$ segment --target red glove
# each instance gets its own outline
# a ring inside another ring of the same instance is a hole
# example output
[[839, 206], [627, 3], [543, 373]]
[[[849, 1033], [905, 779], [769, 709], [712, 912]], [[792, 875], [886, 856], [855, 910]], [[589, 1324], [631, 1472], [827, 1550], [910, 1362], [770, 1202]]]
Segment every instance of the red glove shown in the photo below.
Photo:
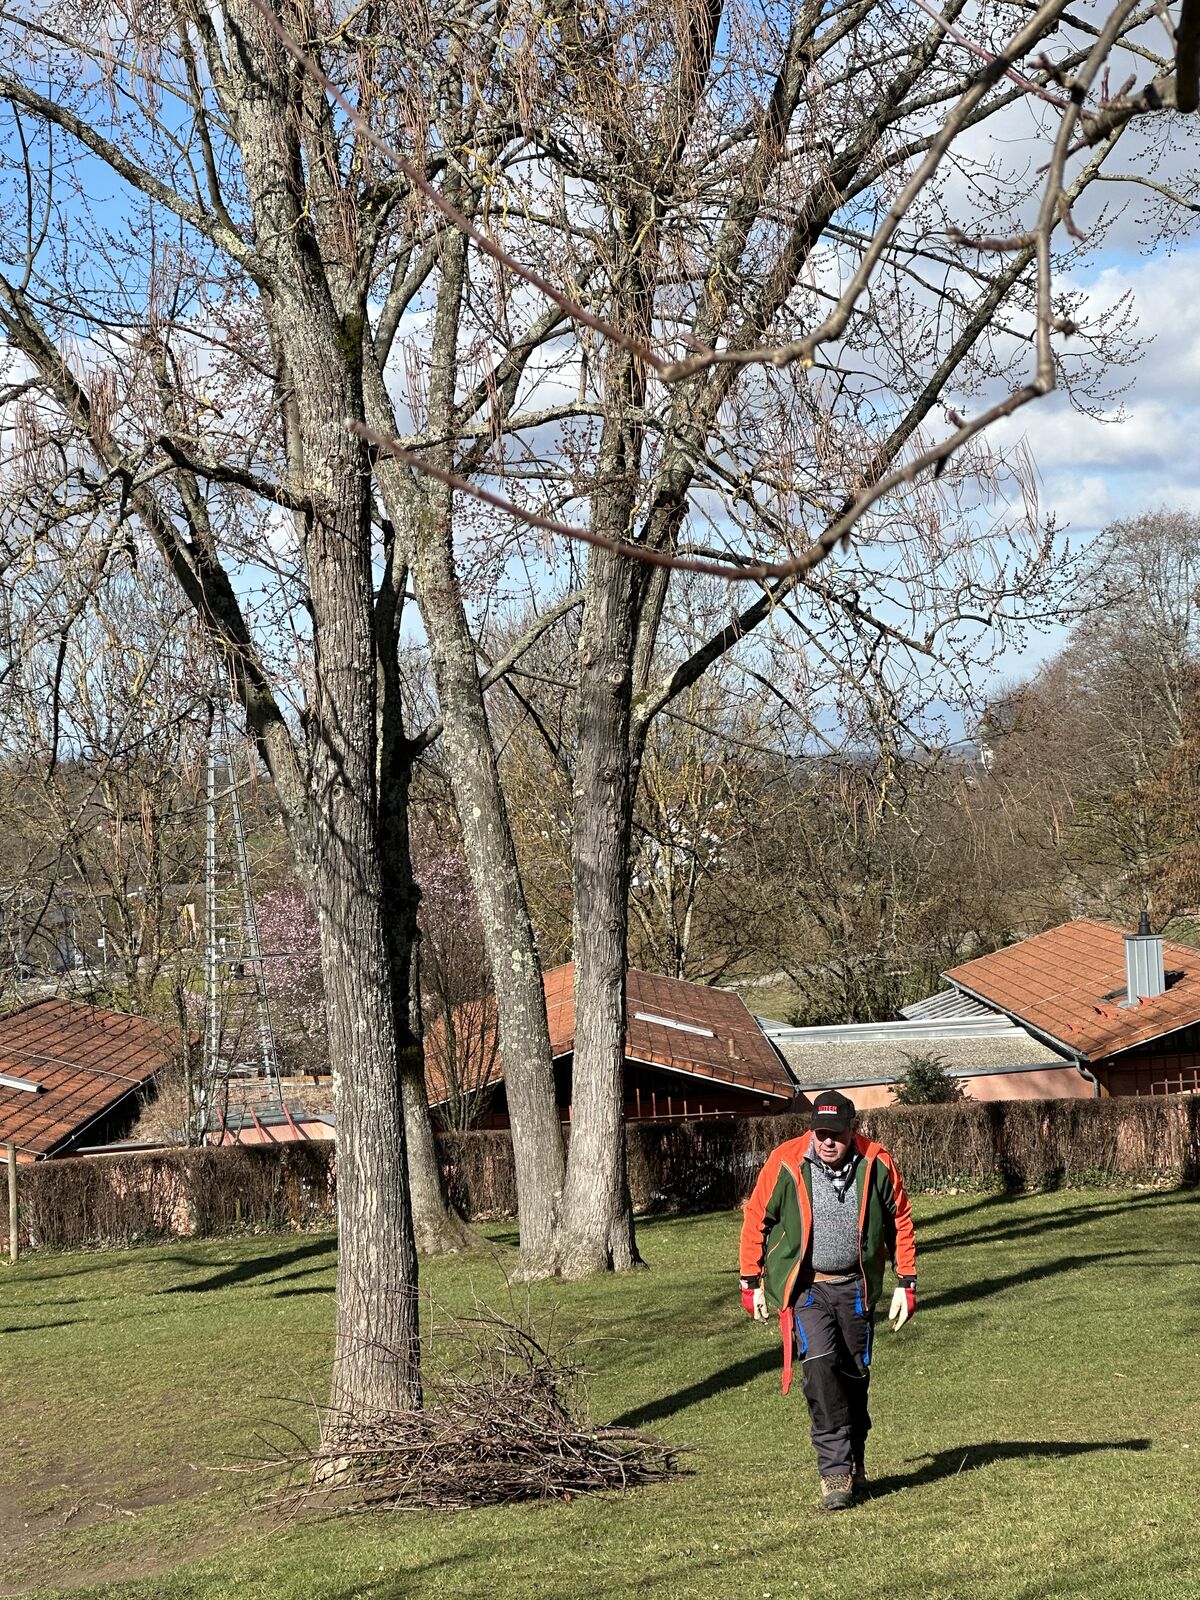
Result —
[[916, 1312], [916, 1287], [915, 1278], [901, 1282], [894, 1292], [888, 1314], [892, 1331], [898, 1331]]
[[749, 1279], [741, 1279], [741, 1297], [743, 1306], [747, 1314], [756, 1320], [768, 1320], [769, 1314], [766, 1301], [765, 1291], [760, 1281]]

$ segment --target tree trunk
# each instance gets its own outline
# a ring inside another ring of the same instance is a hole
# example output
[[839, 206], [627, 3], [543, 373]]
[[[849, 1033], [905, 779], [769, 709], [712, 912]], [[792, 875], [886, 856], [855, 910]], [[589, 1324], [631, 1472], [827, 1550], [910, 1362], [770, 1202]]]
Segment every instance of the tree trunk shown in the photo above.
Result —
[[[338, 385], [323, 365], [329, 342], [319, 339], [311, 363], [303, 336], [290, 356], [300, 393], [331, 396], [320, 458], [329, 476], [313, 484], [319, 512], [308, 525], [306, 542], [317, 669], [308, 724], [310, 812], [318, 848], [314, 888], [318, 914], [337, 1124], [339, 1250], [331, 1423], [335, 1432], [347, 1412], [357, 1417], [420, 1405], [417, 1266], [408, 1189], [391, 966], [384, 926], [376, 760], [376, 671], [366, 463], [342, 422], [358, 401], [352, 384]], [[319, 437], [319, 416], [308, 419], [307, 438]]]
[[337, 1125], [339, 1246], [331, 1430], [350, 1418], [420, 1405], [417, 1267], [408, 1184], [389, 953], [384, 927], [378, 793], [377, 663], [372, 566], [370, 467], [364, 446], [345, 421], [362, 415], [361, 360], [363, 317], [360, 303], [339, 303], [312, 229], [314, 210], [294, 180], [301, 166], [289, 109], [291, 68], [249, 0], [229, 13], [257, 45], [239, 109], [239, 137], [256, 230], [272, 268], [271, 331], [292, 383], [289, 453], [309, 501], [299, 520], [311, 612], [313, 671], [305, 721], [307, 752], [306, 820], [314, 848], [313, 894], [318, 914]]
[[[639, 1265], [628, 1185], [624, 1114], [624, 1056], [631, 836], [634, 772], [630, 743], [632, 682], [638, 608], [645, 592], [645, 571], [623, 555], [597, 545], [590, 554], [578, 659], [578, 747], [573, 795], [572, 866], [574, 898], [575, 1033], [572, 1120], [560, 1238], [560, 1271], [569, 1277]], [[590, 517], [592, 531], [605, 540], [621, 541], [629, 538], [637, 502], [643, 442], [641, 412], [647, 393], [641, 361], [625, 352], [606, 363], [605, 410]], [[644, 338], [650, 325], [655, 251], [654, 214], [641, 197], [626, 196], [622, 214], [627, 273], [626, 296], [617, 309], [631, 331]]]
[[[556, 1229], [563, 1182], [563, 1142], [555, 1092], [541, 971], [515, 854], [469, 628], [454, 566], [448, 490], [419, 494], [395, 461], [381, 454], [376, 475], [387, 512], [398, 530], [408, 530], [406, 543], [426, 631], [442, 719], [442, 743], [495, 989], [497, 1021], [514, 1148], [522, 1276], [551, 1275], [556, 1268]], [[458, 294], [453, 257], [462, 253], [462, 237], [452, 234], [445, 247], [432, 359], [434, 375], [430, 390], [431, 421], [439, 408], [439, 385], [448, 376], [452, 395]], [[388, 436], [397, 432], [393, 410], [377, 366], [368, 350], [364, 388], [369, 426]]]
[[405, 1133], [409, 1185], [416, 1249], [425, 1256], [458, 1252], [477, 1242], [471, 1229], [448, 1202], [426, 1095], [419, 981], [418, 888], [413, 878], [408, 825], [408, 803], [411, 766], [397, 722], [400, 708], [398, 674], [388, 670], [395, 659], [394, 636], [388, 628], [391, 648], [382, 658], [380, 838], [391, 992]]
[[579, 651], [579, 749], [576, 768], [572, 846], [574, 897], [575, 1040], [572, 1118], [560, 1242], [560, 1269], [566, 1278], [639, 1265], [628, 1186], [624, 1116], [624, 1058], [629, 856], [632, 802], [629, 733], [635, 570], [622, 556], [593, 550]]
[[[390, 981], [376, 874], [374, 892], [339, 862], [320, 870], [318, 883], [322, 952], [337, 1126], [337, 1196], [339, 1239], [336, 1303], [335, 1352], [330, 1421], [332, 1438], [347, 1420], [418, 1406], [421, 1402], [416, 1257], [405, 1161], [405, 1135], [393, 1024]], [[355, 864], [364, 866], [372, 853], [370, 838], [360, 835]]]
[[376, 759], [376, 672], [366, 462], [341, 420], [357, 411], [355, 393], [339, 393], [329, 372], [306, 374], [300, 348], [290, 360], [300, 393], [332, 395], [322, 456], [330, 474], [306, 540], [317, 667], [309, 722], [310, 812], [319, 849], [315, 879], [337, 1124], [339, 1248], [332, 1419], [336, 1429], [339, 1408], [357, 1416], [420, 1405], [417, 1266], [408, 1188], [391, 963], [384, 927]]
[[520, 878], [466, 618], [451, 565], [447, 530], [440, 526], [419, 548], [416, 561], [418, 593], [426, 625], [443, 723], [443, 747], [494, 983], [497, 1020], [514, 1149], [522, 1274], [530, 1278], [553, 1273], [556, 1263], [555, 1233], [563, 1181], [563, 1151], [560, 1116], [556, 1103], [542, 975]]

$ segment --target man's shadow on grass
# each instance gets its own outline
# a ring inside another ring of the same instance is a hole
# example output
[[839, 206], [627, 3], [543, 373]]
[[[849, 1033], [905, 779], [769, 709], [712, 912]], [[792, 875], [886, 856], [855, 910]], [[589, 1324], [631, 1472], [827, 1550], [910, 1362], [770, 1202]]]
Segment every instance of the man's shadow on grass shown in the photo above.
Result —
[[[781, 1345], [777, 1338], [769, 1348], [735, 1362], [680, 1390], [624, 1412], [612, 1420], [616, 1426], [641, 1427], [675, 1414], [725, 1391], [742, 1386], [767, 1371], [780, 1369], [782, 1362]], [[972, 1302], [1038, 1281], [1042, 1281], [1101, 1262], [1120, 1260], [1140, 1254], [1132, 1250], [1101, 1252], [1079, 1256], [1070, 1256], [1002, 1276], [976, 1280], [918, 1299], [918, 1307], [929, 1310]], [[882, 1326], [884, 1319], [880, 1315], [877, 1325]]]
[[956, 1477], [966, 1472], [984, 1467], [998, 1460], [1044, 1459], [1061, 1459], [1103, 1451], [1144, 1451], [1151, 1448], [1151, 1441], [1143, 1437], [1120, 1440], [1082, 1441], [991, 1441], [957, 1447], [910, 1459], [905, 1465], [914, 1464], [914, 1471], [891, 1473], [870, 1481], [870, 1498], [874, 1499], [934, 1482]]

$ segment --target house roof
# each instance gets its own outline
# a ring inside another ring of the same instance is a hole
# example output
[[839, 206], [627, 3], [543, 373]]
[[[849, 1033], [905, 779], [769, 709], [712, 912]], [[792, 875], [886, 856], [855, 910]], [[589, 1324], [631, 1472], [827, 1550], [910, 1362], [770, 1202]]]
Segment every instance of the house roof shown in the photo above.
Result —
[[146, 1019], [120, 1014], [75, 1001], [53, 998], [23, 1006], [0, 1019], [0, 1142], [14, 1141], [21, 1157], [34, 1158], [51, 1154], [84, 1130], [130, 1094], [145, 1086], [178, 1050], [178, 1035]]
[[335, 1116], [328, 1112], [314, 1112], [294, 1103], [281, 1102], [276, 1104], [247, 1104], [231, 1107], [224, 1118], [213, 1119], [208, 1130], [218, 1143], [234, 1143], [247, 1142], [246, 1136], [251, 1136], [249, 1142], [278, 1143], [304, 1142], [314, 1138], [333, 1137], [321, 1130], [336, 1128]]
[[984, 1017], [994, 1014], [993, 1010], [966, 994], [954, 988], [948, 988], [899, 1009], [899, 1017], [914, 1021]]
[[1077, 919], [993, 953], [962, 964], [943, 974], [950, 983], [1012, 1017], [1062, 1048], [1066, 1054], [1094, 1061], [1200, 1022], [1200, 951], [1164, 941], [1164, 965], [1170, 979], [1165, 993], [1123, 1008], [1126, 979], [1124, 933], [1119, 927], [1090, 919]]
[[[796, 1036], [808, 1030], [790, 1030], [775, 1039], [799, 1085], [808, 1090], [897, 1081], [908, 1073], [911, 1055], [932, 1054], [942, 1060], [952, 1074], [958, 1075], [1043, 1068], [1047, 1063], [1062, 1064], [1062, 1057], [1019, 1028], [1010, 1028], [999, 1034], [938, 1035], [923, 1042], [902, 1031], [890, 1037], [881, 1028], [869, 1037], [855, 1036], [852, 1030], [813, 1029], [825, 1037], [809, 1041]], [[827, 1037], [841, 1030], [845, 1037]]]
[[[737, 993], [629, 968], [626, 977], [626, 1059], [723, 1083], [760, 1094], [790, 1101], [795, 1089], [786, 1068]], [[568, 963], [543, 974], [552, 1055], [557, 1058], [573, 1053], [575, 1040], [574, 964]], [[446, 1095], [443, 1087], [435, 1082], [436, 1073], [428, 1070], [434, 1063], [427, 1058], [430, 1099], [435, 1104]], [[492, 1082], [502, 1079], [503, 1069], [498, 1057], [488, 1079]]]

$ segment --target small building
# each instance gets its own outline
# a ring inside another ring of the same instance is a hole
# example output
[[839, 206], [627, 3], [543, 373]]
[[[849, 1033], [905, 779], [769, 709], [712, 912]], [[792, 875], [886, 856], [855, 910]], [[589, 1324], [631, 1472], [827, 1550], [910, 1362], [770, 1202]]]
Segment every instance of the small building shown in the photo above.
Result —
[[945, 978], [955, 991], [1011, 1020], [1097, 1084], [1097, 1092], [1119, 1096], [1200, 1091], [1200, 952], [1150, 933], [1145, 917], [1137, 934], [1093, 919], [1077, 919], [946, 971]]
[[934, 1056], [958, 1082], [966, 1098], [981, 1100], [1080, 1098], [1094, 1094], [1094, 1084], [1061, 1056], [1004, 1017], [979, 1005], [960, 1009], [951, 1002], [935, 1005], [923, 1002], [909, 1010], [920, 1013], [897, 1021], [798, 1028], [764, 1023], [765, 1031], [783, 1054], [800, 1092], [811, 1094], [834, 1087], [851, 1097], [860, 1111], [894, 1104], [894, 1087], [904, 1079], [914, 1056]]
[[[626, 982], [625, 1119], [655, 1121], [768, 1114], [793, 1108], [797, 1089], [787, 1067], [737, 993], [629, 968]], [[575, 1017], [573, 964], [568, 963], [543, 974], [558, 1107], [565, 1123], [571, 1118]], [[481, 1099], [485, 1107], [473, 1125], [483, 1128], [508, 1127], [509, 1117], [500, 1056], [491, 1050]], [[427, 1054], [427, 1083], [431, 1107], [444, 1103], [450, 1095], [436, 1068], [436, 1051]]]
[[124, 1138], [136, 1122], [144, 1097], [154, 1093], [156, 1077], [179, 1051], [179, 1034], [141, 1017], [122, 1014], [72, 1000], [49, 998], [22, 1006], [0, 1019], [0, 1144], [14, 1142], [19, 1162], [73, 1155], [83, 1146], [103, 1145]]
[[231, 1095], [219, 1114], [214, 1114], [205, 1143], [217, 1145], [251, 1145], [333, 1141], [336, 1135], [336, 1122], [331, 1110], [320, 1111], [287, 1099], [261, 1098], [237, 1098]]

